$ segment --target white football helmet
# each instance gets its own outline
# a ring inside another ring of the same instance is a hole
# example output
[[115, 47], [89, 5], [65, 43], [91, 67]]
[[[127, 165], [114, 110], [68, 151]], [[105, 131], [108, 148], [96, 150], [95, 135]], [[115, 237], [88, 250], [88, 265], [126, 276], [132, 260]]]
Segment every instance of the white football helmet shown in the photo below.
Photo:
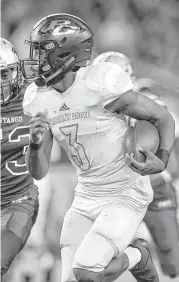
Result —
[[12, 44], [8, 41], [6, 39], [0, 38], [0, 69], [1, 73], [0, 80], [0, 87], [1, 101], [1, 105], [6, 105], [19, 94], [20, 85], [22, 77], [21, 73], [20, 62], [19, 58]]
[[133, 82], [134, 82], [136, 78], [134, 68], [133, 68], [131, 60], [124, 54], [119, 52], [111, 51], [107, 51], [109, 52], [105, 52], [99, 55], [92, 61], [91, 65], [96, 65], [97, 63], [106, 62], [110, 62], [118, 65], [122, 67], [130, 76]]

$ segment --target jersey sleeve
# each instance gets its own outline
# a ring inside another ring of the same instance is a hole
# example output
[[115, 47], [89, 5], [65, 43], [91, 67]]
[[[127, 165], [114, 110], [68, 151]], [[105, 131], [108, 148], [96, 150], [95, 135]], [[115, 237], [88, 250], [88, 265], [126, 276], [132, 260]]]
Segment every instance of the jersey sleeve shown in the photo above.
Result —
[[130, 77], [127, 72], [125, 72], [123, 68], [115, 64], [107, 62], [103, 62], [105, 63], [100, 63], [91, 67], [86, 78], [86, 86], [93, 91], [99, 92], [102, 99], [103, 105], [104, 106], [112, 101], [116, 99], [126, 92], [132, 90], [134, 86], [132, 81]]

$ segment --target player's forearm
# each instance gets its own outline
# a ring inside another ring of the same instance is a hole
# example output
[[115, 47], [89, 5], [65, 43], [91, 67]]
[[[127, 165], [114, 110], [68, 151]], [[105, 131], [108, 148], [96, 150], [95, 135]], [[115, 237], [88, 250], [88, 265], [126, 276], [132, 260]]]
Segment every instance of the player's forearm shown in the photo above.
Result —
[[40, 180], [45, 177], [48, 172], [49, 166], [49, 162], [44, 152], [43, 146], [37, 150], [32, 149], [30, 145], [29, 147], [26, 156], [26, 161], [27, 167], [29, 171], [33, 178], [37, 179], [35, 180]]
[[159, 119], [155, 122], [155, 126], [157, 127], [159, 133], [160, 139], [160, 143], [157, 154], [159, 158], [161, 158], [164, 162], [167, 165], [170, 154], [171, 153], [175, 138], [175, 123], [173, 118], [166, 110], [165, 114], [161, 115]]
[[166, 167], [174, 142], [175, 138], [175, 123], [173, 118], [169, 112], [165, 109], [154, 102], [152, 100], [137, 93], [126, 93], [123, 97], [122, 103], [124, 108], [123, 112], [133, 118], [141, 120], [146, 120], [150, 122], [155, 125], [158, 130], [160, 138], [160, 143], [157, 155], [165, 164]]

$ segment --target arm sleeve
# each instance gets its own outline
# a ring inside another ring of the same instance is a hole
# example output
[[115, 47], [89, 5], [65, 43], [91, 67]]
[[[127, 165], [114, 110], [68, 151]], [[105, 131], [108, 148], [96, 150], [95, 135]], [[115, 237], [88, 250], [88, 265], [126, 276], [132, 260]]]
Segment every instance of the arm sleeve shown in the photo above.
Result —
[[101, 99], [104, 106], [112, 101], [116, 99], [123, 94], [133, 89], [134, 86], [132, 81], [130, 77], [127, 72], [124, 71], [123, 68], [115, 64], [107, 62], [103, 62], [93, 66], [89, 71], [86, 79], [86, 83], [87, 87], [94, 91], [98, 91], [98, 93], [100, 92]]

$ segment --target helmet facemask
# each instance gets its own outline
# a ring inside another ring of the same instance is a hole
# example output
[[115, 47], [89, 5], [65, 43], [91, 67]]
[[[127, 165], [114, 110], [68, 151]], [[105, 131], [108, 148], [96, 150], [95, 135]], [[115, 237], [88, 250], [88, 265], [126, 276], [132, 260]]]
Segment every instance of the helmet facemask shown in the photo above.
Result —
[[41, 72], [41, 66], [46, 65], [47, 65], [47, 70], [49, 69], [47, 61], [45, 59], [44, 53], [42, 47], [38, 42], [34, 43], [31, 42], [27, 40], [26, 39], [25, 43], [30, 45], [29, 58], [25, 59], [23, 59], [21, 65], [22, 65], [22, 69], [23, 75], [26, 80], [33, 80], [39, 76]]
[[18, 64], [14, 64], [16, 65], [5, 67], [7, 68], [1, 69], [0, 84], [1, 103], [2, 107], [6, 105], [19, 94], [20, 87], [21, 81], [22, 83], [22, 78], [20, 70], [20, 65]]
[[[47, 41], [39, 44], [37, 43], [28, 42], [30, 45], [30, 51], [29, 60], [23, 60], [23, 66], [22, 66], [24, 77], [27, 79], [34, 79], [38, 86], [47, 85], [52, 85], [61, 80], [68, 71], [72, 68], [75, 63], [76, 55], [73, 53], [68, 52], [60, 53], [59, 51], [59, 47], [57, 46], [57, 42], [51, 41]], [[27, 77], [27, 66], [30, 66], [28, 71], [29, 75]]]

